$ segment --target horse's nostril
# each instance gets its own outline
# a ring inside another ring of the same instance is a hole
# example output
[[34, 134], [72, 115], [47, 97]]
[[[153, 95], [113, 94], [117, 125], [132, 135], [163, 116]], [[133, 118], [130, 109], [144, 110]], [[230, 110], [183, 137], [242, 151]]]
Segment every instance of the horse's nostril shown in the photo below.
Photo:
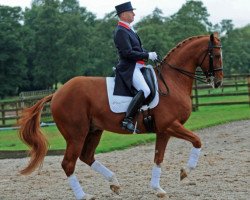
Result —
[[218, 81], [216, 81], [215, 84], [215, 88], [217, 88], [221, 86], [222, 85], [222, 81], [220, 80]]

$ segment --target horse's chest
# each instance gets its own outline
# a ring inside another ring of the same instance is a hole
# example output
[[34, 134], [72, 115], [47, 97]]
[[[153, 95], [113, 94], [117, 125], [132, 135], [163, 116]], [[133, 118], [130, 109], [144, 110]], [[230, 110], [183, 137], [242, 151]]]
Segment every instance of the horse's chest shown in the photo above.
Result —
[[169, 101], [166, 106], [169, 108], [170, 112], [171, 113], [175, 114], [177, 118], [178, 118], [182, 121], [183, 121], [187, 120], [190, 115], [190, 114], [192, 110], [192, 104], [190, 96], [184, 95], [183, 95], [179, 93], [179, 94], [172, 96], [172, 98], [170, 97]]

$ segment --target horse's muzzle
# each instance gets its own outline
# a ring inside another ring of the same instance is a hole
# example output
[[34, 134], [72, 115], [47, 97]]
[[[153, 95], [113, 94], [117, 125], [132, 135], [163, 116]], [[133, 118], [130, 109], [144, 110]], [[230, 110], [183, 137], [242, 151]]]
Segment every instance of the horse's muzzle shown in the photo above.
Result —
[[221, 86], [222, 86], [223, 81], [221, 80], [219, 80], [215, 79], [214, 82], [214, 87], [217, 88]]
[[221, 86], [223, 82], [222, 79], [220, 79], [212, 76], [208, 78], [207, 79], [208, 84], [212, 86], [213, 88], [217, 88]]

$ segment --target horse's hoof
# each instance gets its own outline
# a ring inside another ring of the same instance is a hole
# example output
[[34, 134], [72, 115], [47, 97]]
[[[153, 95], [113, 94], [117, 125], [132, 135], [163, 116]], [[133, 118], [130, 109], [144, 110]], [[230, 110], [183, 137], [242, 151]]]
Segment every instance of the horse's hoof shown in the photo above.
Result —
[[119, 195], [120, 190], [120, 186], [118, 181], [115, 175], [114, 175], [110, 181], [109, 180], [110, 184], [110, 189], [115, 193]]
[[85, 194], [84, 198], [82, 199], [85, 200], [95, 200], [95, 197], [94, 196], [89, 194]]
[[160, 198], [162, 198], [166, 196], [166, 192], [160, 187], [158, 188], [153, 189], [156, 191], [156, 196]]
[[120, 186], [114, 185], [110, 185], [110, 189], [115, 193], [118, 195], [119, 195], [120, 190]]
[[165, 193], [159, 192], [158, 194], [157, 192], [157, 197], [160, 198], [164, 198], [166, 195], [166, 191]]
[[187, 173], [185, 169], [183, 168], [181, 168], [180, 173], [180, 178], [181, 182], [183, 179], [187, 177]]

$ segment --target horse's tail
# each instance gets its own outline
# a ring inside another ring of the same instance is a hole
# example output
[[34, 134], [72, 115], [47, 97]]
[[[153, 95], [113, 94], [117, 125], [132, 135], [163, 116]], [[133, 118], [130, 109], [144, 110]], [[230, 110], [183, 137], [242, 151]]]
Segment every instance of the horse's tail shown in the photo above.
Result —
[[45, 103], [51, 101], [53, 94], [50, 95], [45, 97], [37, 102], [36, 104], [29, 108], [26, 108], [23, 112], [18, 124], [20, 125], [19, 136], [22, 141], [27, 145], [28, 145], [30, 149], [29, 153], [31, 157], [29, 163], [27, 167], [20, 171], [20, 173], [26, 175], [32, 173], [36, 168], [41, 166], [48, 149], [48, 143], [47, 139], [42, 133], [40, 127], [40, 122], [41, 112], [43, 108]]

